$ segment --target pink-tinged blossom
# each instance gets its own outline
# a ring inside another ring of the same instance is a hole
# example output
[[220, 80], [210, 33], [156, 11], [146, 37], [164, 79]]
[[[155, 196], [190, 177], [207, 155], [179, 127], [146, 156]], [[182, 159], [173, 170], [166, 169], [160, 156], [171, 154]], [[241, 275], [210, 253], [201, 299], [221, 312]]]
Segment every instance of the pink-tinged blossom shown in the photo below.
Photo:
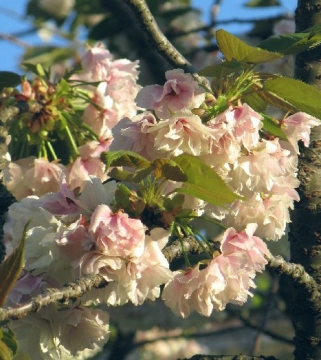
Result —
[[209, 133], [207, 127], [203, 125], [200, 118], [187, 110], [176, 113], [168, 119], [160, 122], [156, 125], [148, 129], [149, 134], [154, 135], [154, 148], [162, 154], [170, 156], [177, 156], [184, 153], [190, 154], [196, 156], [207, 153], [209, 149]]
[[170, 307], [174, 314], [181, 317], [185, 318], [189, 316], [191, 312], [197, 308], [197, 304], [195, 300], [192, 296], [193, 292], [197, 289], [202, 285], [199, 280], [200, 274], [199, 265], [194, 266], [196, 267], [191, 268], [186, 271], [175, 271], [173, 279], [168, 283], [166, 284], [162, 294], [162, 298], [166, 306]]
[[88, 233], [89, 222], [86, 217], [82, 215], [74, 222], [65, 227], [63, 232], [58, 233], [55, 241], [59, 249], [61, 255], [64, 260], [71, 262], [76, 261], [89, 251], [94, 245], [94, 244]]
[[110, 96], [106, 96], [107, 82], [101, 82], [95, 89], [93, 94], [92, 101], [95, 105], [94, 106], [91, 102], [84, 111], [82, 118], [83, 122], [89, 126], [98, 136], [101, 139], [112, 139], [111, 131], [112, 127], [118, 122], [120, 118], [119, 114], [113, 109], [114, 101]]
[[41, 196], [49, 192], [54, 192], [59, 190], [59, 179], [64, 174], [68, 174], [67, 168], [64, 166], [54, 161], [50, 162], [44, 158], [37, 159], [33, 157], [22, 159], [13, 163], [9, 164], [7, 171], [6, 185], [9, 191], [19, 200], [27, 196], [32, 195]]
[[28, 272], [23, 270], [20, 276], [16, 282], [14, 287], [12, 291], [10, 292], [6, 301], [11, 306], [20, 303], [25, 302], [30, 299], [30, 297], [37, 296], [40, 292], [40, 285], [43, 281], [43, 278], [40, 276], [35, 276]]
[[160, 291], [159, 286], [168, 282], [172, 278], [172, 273], [169, 269], [169, 265], [161, 250], [168, 240], [169, 234], [166, 230], [155, 228], [144, 239], [142, 252], [137, 252], [137, 257], [132, 250], [130, 254], [125, 257], [115, 256], [111, 255], [107, 252], [103, 253], [101, 251], [93, 250], [84, 255], [79, 261], [74, 263], [74, 267], [79, 267], [80, 275], [91, 274], [101, 274], [109, 283], [105, 288], [88, 294], [88, 299], [92, 299], [96, 302], [101, 303], [106, 303], [113, 306], [122, 305], [130, 301], [136, 305], [140, 305], [147, 299], [154, 300], [159, 297]]
[[85, 73], [87, 73], [90, 77], [92, 81], [101, 81], [107, 78], [109, 66], [109, 64], [112, 59], [112, 55], [108, 50], [103, 48], [101, 44], [95, 47], [90, 47], [82, 58], [81, 64]]
[[180, 69], [166, 71], [165, 76], [167, 81], [163, 86], [159, 85], [150, 85], [143, 88], [137, 95], [136, 100], [138, 106], [144, 108], [151, 110], [155, 110], [156, 115], [161, 119], [166, 119], [170, 117], [175, 113], [184, 109], [192, 109], [200, 106], [205, 101], [205, 92], [193, 78], [190, 74], [186, 74]]
[[298, 141], [302, 140], [305, 147], [309, 147], [311, 128], [321, 125], [321, 121], [303, 112], [298, 112], [282, 120], [282, 131], [287, 135], [288, 140], [295, 150], [298, 155], [299, 152]]
[[80, 305], [72, 307], [71, 309], [62, 309], [57, 315], [59, 318], [59, 339], [62, 346], [68, 351], [71, 356], [76, 356], [86, 349], [90, 349], [94, 350], [97, 346], [101, 347], [108, 341], [109, 335], [109, 317], [108, 313], [99, 309], [91, 309]]
[[[57, 233], [61, 225], [61, 222], [49, 212], [39, 206], [39, 200], [36, 196], [24, 198], [21, 202], [14, 203], [10, 206], [8, 212], [7, 220], [4, 226], [4, 236], [7, 254], [11, 253], [12, 249], [18, 246], [22, 238], [25, 225], [30, 221], [26, 235], [25, 258], [26, 264], [35, 261], [41, 261], [40, 258], [48, 256], [49, 257], [53, 256], [53, 253], [50, 254], [50, 248], [51, 246], [49, 238], [52, 238], [52, 235]], [[40, 231], [44, 232], [43, 233], [44, 238], [33, 241], [27, 239], [32, 239], [33, 234]], [[50, 264], [45, 261], [44, 262], [45, 267]], [[34, 268], [30, 267], [32, 271]]]
[[[229, 211], [222, 221], [225, 226], [233, 227], [239, 230], [244, 228], [248, 224], [254, 222], [258, 224], [256, 235], [267, 240], [278, 240], [285, 234], [286, 224], [290, 222], [289, 208], [293, 208], [293, 200], [299, 201], [299, 197], [296, 191], [290, 192], [284, 192], [283, 194], [267, 195], [256, 193], [251, 197], [244, 200], [238, 200], [233, 203]], [[294, 199], [292, 196], [297, 196]]]
[[72, 189], [76, 189], [77, 188], [82, 189], [85, 181], [90, 179], [91, 176], [99, 178], [106, 181], [106, 175], [104, 172], [104, 165], [99, 158], [92, 158], [90, 157], [86, 159], [82, 159], [81, 157], [78, 157], [71, 166], [68, 181]]
[[50, 193], [46, 194], [39, 199], [39, 205], [46, 210], [55, 215], [59, 215], [76, 214], [80, 212], [80, 208], [75, 202], [77, 197], [74, 191], [70, 189], [67, 183], [65, 176], [60, 179], [59, 187], [59, 191], [55, 193]]
[[225, 255], [221, 254], [210, 261], [204, 269], [200, 270], [198, 264], [192, 268], [185, 271], [176, 271], [172, 280], [167, 283], [163, 291], [162, 298], [167, 306], [169, 306], [176, 315], [184, 318], [189, 316], [191, 312], [196, 311], [202, 315], [206, 316], [210, 316], [213, 310], [224, 310], [226, 306], [229, 302], [243, 304], [251, 294], [249, 290], [251, 287], [255, 287], [253, 280], [255, 276], [255, 270], [247, 261], [247, 257], [245, 252], [238, 252]]
[[221, 173], [226, 175], [231, 168], [230, 164], [234, 164], [237, 160], [241, 153], [242, 147], [249, 150], [257, 146], [260, 140], [259, 131], [263, 125], [261, 115], [257, 113], [246, 104], [239, 104], [239, 107], [230, 107], [222, 113], [217, 116], [206, 123], [211, 139], [208, 153], [201, 158], [210, 165], [215, 167], [216, 171], [220, 169]]
[[95, 47], [88, 50], [88, 52], [84, 55], [82, 63], [85, 72], [72, 77], [73, 79], [88, 82], [99, 81], [101, 82], [97, 87], [87, 86], [93, 93], [93, 101], [100, 109], [96, 109], [90, 104], [85, 111], [83, 118], [84, 122], [90, 126], [92, 126], [94, 130], [100, 138], [106, 139], [109, 135], [110, 130], [124, 117], [130, 117], [135, 116], [138, 108], [134, 101], [141, 87], [137, 82], [139, 72], [138, 69], [138, 61], [133, 62], [126, 59], [113, 60], [108, 50], [103, 49], [100, 47]]
[[59, 345], [59, 335], [57, 327], [53, 324], [53, 320], [57, 315], [55, 305], [50, 304], [36, 313], [30, 313], [23, 317], [18, 321], [12, 322], [11, 327], [15, 334], [19, 340], [19, 357], [23, 359], [33, 359], [37, 360], [48, 359], [61, 359]]
[[223, 291], [222, 291], [215, 296], [215, 302], [218, 310], [224, 310], [227, 304], [231, 303], [239, 305], [243, 305], [252, 294], [249, 290], [251, 288], [257, 288], [253, 280], [255, 276], [255, 270], [249, 266], [247, 266], [247, 259], [244, 253], [232, 254], [227, 255], [220, 255], [214, 259], [218, 265], [226, 280], [226, 286]]
[[239, 191], [242, 195], [249, 196], [254, 192], [270, 192], [274, 184], [281, 185], [285, 182], [288, 177], [295, 178], [296, 166], [296, 157], [291, 154], [288, 150], [282, 148], [277, 138], [273, 140], [263, 140], [249, 153], [240, 156], [234, 165], [234, 169], [229, 173], [229, 177], [233, 179], [229, 184], [234, 189]]
[[128, 214], [118, 211], [117, 213], [113, 213], [111, 209], [106, 205], [99, 205], [92, 215], [88, 230], [95, 242], [95, 249], [110, 256], [119, 256], [123, 257], [132, 256], [138, 256], [142, 255], [144, 247], [145, 232], [145, 228], [141, 220], [129, 218]]
[[141, 87], [137, 82], [139, 72], [138, 71], [138, 61], [132, 62], [126, 59], [120, 59], [114, 61], [111, 65], [110, 71], [108, 75], [107, 81], [106, 96], [113, 98], [113, 105], [112, 109], [118, 114], [118, 121], [124, 117], [131, 117], [135, 115], [138, 109], [135, 102], [135, 99]]
[[71, 166], [68, 179], [69, 186], [73, 189], [78, 188], [83, 189], [85, 180], [90, 180], [91, 177], [98, 177], [103, 181], [107, 179], [107, 175], [105, 173], [105, 167], [104, 163], [100, 159], [100, 154], [104, 151], [108, 150], [111, 142], [111, 140], [107, 140], [105, 141], [91, 141], [82, 146], [78, 148], [80, 154]]
[[148, 112], [143, 113], [138, 115], [131, 119], [127, 118], [123, 118], [112, 130], [114, 138], [110, 148], [110, 150], [129, 150], [137, 153], [146, 158], [151, 160], [157, 157], [157, 152], [154, 148], [154, 134], [149, 132], [149, 128], [150, 129], [157, 125], [157, 121], [155, 117], [152, 113]]
[[222, 137], [216, 138], [216, 133], [213, 137], [213, 133], [211, 131], [211, 126], [209, 123], [210, 139], [209, 152], [200, 157], [209, 165], [214, 167], [216, 171], [220, 172], [220, 175], [226, 176], [228, 172], [231, 168], [231, 164], [235, 163], [240, 155], [241, 149], [240, 144], [230, 132], [226, 132]]
[[89, 216], [93, 213], [97, 206], [101, 204], [110, 205], [114, 197], [117, 186], [116, 181], [109, 181], [103, 184], [101, 179], [93, 177], [86, 181], [85, 181], [83, 189], [81, 193], [77, 198], [76, 202], [82, 210], [82, 214]]
[[260, 140], [259, 131], [263, 126], [262, 122], [263, 118], [261, 115], [256, 112], [246, 104], [241, 104], [235, 108], [226, 111], [225, 114], [227, 121], [233, 128], [233, 133], [236, 139], [248, 150], [256, 146]]
[[226, 256], [226, 255], [238, 252], [242, 252], [246, 254], [248, 264], [247, 266], [251, 267], [256, 271], [262, 272], [267, 262], [265, 257], [269, 257], [271, 255], [266, 245], [260, 238], [253, 235], [257, 228], [257, 224], [252, 223], [246, 226], [245, 230], [238, 232], [233, 228], [228, 228], [224, 233], [223, 237], [221, 241], [221, 248], [222, 254]]

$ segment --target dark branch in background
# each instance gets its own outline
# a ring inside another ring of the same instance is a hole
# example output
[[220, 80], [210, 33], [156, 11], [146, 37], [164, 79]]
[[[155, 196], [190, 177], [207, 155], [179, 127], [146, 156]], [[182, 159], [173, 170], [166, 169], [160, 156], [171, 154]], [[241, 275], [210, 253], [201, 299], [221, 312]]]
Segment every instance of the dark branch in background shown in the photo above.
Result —
[[16, 200], [13, 196], [0, 181], [0, 233], [0, 263], [2, 262], [5, 256], [5, 248], [3, 240], [3, 226], [5, 222], [5, 216], [8, 210], [9, 206], [13, 204]]
[[182, 68], [186, 72], [191, 73], [195, 79], [197, 81], [206, 88], [210, 91], [210, 87], [207, 79], [198, 75], [194, 67], [190, 63], [169, 41], [164, 35], [161, 31], [158, 26], [145, 1], [143, 0], [125, 0], [125, 1], [135, 14], [136, 18], [139, 22], [148, 38], [152, 46], [155, 47], [159, 54], [163, 56], [166, 61], [173, 67]]
[[[149, 46], [148, 40], [142, 29], [137, 22], [134, 14], [128, 6], [123, 1], [117, 0], [102, 0], [103, 7], [116, 19], [122, 19], [122, 31], [128, 40], [129, 48], [128, 50], [129, 54], [126, 54], [126, 58], [129, 58], [134, 61], [139, 57], [142, 67], [145, 71], [140, 74], [140, 81], [143, 85], [153, 83], [164, 83], [164, 73], [171, 68], [170, 67], [163, 57], [155, 51]], [[125, 57], [125, 54], [120, 53], [118, 56]], [[103, 38], [102, 40], [107, 40]]]
[[62, 303], [74, 300], [80, 297], [87, 292], [94, 288], [101, 288], [107, 285], [108, 283], [101, 275], [97, 274], [98, 275], [90, 275], [77, 280], [66, 285], [62, 289], [50, 288], [46, 289], [43, 293], [33, 298], [27, 303], [19, 305], [13, 308], [1, 309], [0, 307], [0, 322], [9, 319], [14, 320], [18, 320], [26, 315], [30, 312], [37, 312], [43, 307], [56, 302], [62, 302]]

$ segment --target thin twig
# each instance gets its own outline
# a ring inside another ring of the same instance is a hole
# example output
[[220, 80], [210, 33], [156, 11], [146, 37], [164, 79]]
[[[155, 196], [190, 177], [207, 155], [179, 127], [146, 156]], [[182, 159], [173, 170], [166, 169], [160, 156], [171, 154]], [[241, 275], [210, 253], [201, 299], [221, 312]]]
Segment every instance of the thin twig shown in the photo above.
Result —
[[32, 46], [28, 43], [19, 39], [13, 35], [8, 34], [4, 33], [0, 33], [0, 40], [5, 40], [10, 42], [20, 47], [26, 48], [30, 48], [28, 47]]
[[158, 52], [171, 66], [181, 68], [185, 71], [192, 74], [196, 81], [200, 83], [203, 86], [209, 91], [211, 91], [210, 88], [209, 83], [207, 79], [198, 75], [195, 68], [189, 62], [169, 41], [164, 35], [158, 26], [145, 1], [143, 0], [125, 0], [125, 1], [134, 13], [136, 17], [139, 22], [152, 45], [155, 47]]

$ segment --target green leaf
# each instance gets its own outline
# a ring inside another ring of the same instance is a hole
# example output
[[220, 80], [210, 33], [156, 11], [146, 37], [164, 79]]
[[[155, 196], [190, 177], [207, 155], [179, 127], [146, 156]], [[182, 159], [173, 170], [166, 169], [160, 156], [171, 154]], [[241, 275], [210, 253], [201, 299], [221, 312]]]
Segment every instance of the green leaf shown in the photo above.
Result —
[[195, 197], [216, 205], [223, 206], [232, 202], [241, 197], [234, 193], [215, 171], [211, 168], [203, 161], [191, 155], [183, 154], [174, 159], [176, 163], [180, 166], [188, 177], [187, 182], [183, 183], [182, 187], [176, 190], [177, 192], [191, 195]]
[[20, 75], [13, 72], [7, 71], [0, 71], [0, 89], [2, 89], [6, 87], [15, 87], [21, 84], [21, 77]]
[[283, 131], [282, 131], [278, 122], [276, 123], [277, 120], [274, 120], [269, 116], [263, 114], [263, 129], [268, 132], [272, 135], [284, 140], [287, 140], [287, 138]]
[[217, 64], [211, 65], [201, 70], [199, 73], [202, 76], [206, 76], [218, 78], [221, 78], [236, 72], [243, 70], [244, 68], [240, 62], [235, 61], [231, 60], [233, 61], [225, 61], [220, 64]]
[[267, 102], [261, 98], [256, 92], [243, 96], [242, 97], [242, 102], [246, 103], [253, 109], [258, 112], [262, 113], [266, 111], [267, 106]]
[[[10, 328], [6, 327], [7, 328], [0, 329], [0, 332], [2, 329], [2, 338], [1, 340], [7, 345], [11, 352], [12, 352], [13, 356], [16, 355], [16, 354], [18, 350], [18, 344], [17, 339], [14, 333]], [[1, 357], [0, 355], [0, 359], [2, 359]], [[1, 339], [1, 335], [0, 337]]]
[[130, 189], [126, 186], [123, 184], [118, 184], [115, 194], [115, 199], [117, 206], [117, 208], [121, 208], [125, 210], [127, 213], [131, 211], [132, 210], [130, 206], [130, 199], [132, 195], [132, 193]]
[[305, 112], [321, 120], [321, 93], [318, 89], [299, 80], [283, 77], [266, 81], [263, 86], [263, 90], [271, 94], [275, 95], [289, 103], [293, 105], [297, 109], [301, 111]]
[[275, 51], [287, 55], [297, 54], [301, 52], [306, 51], [315, 47], [321, 44], [321, 34], [303, 33], [292, 33], [288, 34], [283, 34], [278, 36], [274, 36], [269, 38], [261, 43], [260, 43], [259, 47], [270, 51]]
[[42, 64], [43, 68], [48, 68], [54, 64], [70, 59], [74, 58], [76, 54], [76, 50], [71, 47], [60, 47], [45, 45], [47, 46], [42, 46], [32, 47], [28, 48], [23, 57], [23, 62], [34, 64]]
[[297, 108], [279, 96], [275, 94], [268, 91], [264, 91], [263, 89], [259, 91], [258, 90], [257, 95], [262, 98], [262, 100], [266, 102], [266, 104], [269, 104], [284, 111], [285, 112], [296, 112]]
[[165, 179], [176, 181], [183, 182], [187, 180], [187, 176], [186, 175], [180, 166], [174, 161], [170, 159], [166, 158], [158, 158], [153, 161], [152, 164], [154, 167], [154, 173], [156, 178], [164, 177]]
[[132, 172], [117, 168], [117, 167], [112, 169], [108, 174], [111, 177], [117, 180], [125, 182], [129, 182], [138, 183], [144, 179], [153, 171], [153, 168], [154, 167], [150, 166], [145, 168], [137, 170], [138, 171]]
[[11, 351], [7, 345], [6, 345], [4, 341], [0, 339], [0, 359], [3, 360], [11, 360], [13, 357], [13, 355]]
[[164, 197], [163, 201], [163, 205], [166, 211], [172, 211], [175, 209], [182, 208], [183, 204], [185, 200], [185, 196], [182, 194], [174, 194], [176, 195], [172, 198]]
[[218, 30], [216, 33], [216, 37], [219, 48], [225, 57], [227, 61], [237, 60], [238, 61], [247, 62], [253, 64], [257, 64], [266, 62], [282, 58], [284, 55], [274, 52], [272, 52], [248, 45], [233, 35], [223, 30]]
[[0, 307], [2, 307], [4, 303], [6, 298], [14, 286], [16, 281], [20, 274], [23, 267], [24, 261], [24, 251], [25, 253], [24, 247], [27, 229], [29, 222], [24, 227], [23, 235], [21, 241], [19, 245], [0, 265]]
[[143, 157], [134, 152], [130, 151], [121, 150], [119, 151], [113, 151], [103, 152], [101, 155], [101, 160], [105, 165], [106, 163], [106, 169], [107, 169], [112, 166], [123, 166], [136, 168], [141, 169], [149, 167], [151, 163]]

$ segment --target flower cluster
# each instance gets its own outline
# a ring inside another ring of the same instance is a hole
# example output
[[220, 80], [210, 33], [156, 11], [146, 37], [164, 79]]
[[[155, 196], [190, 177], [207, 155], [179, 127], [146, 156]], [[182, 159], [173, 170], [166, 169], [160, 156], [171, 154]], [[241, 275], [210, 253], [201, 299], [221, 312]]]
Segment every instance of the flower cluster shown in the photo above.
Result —
[[[168, 240], [168, 231], [158, 228], [152, 230], [146, 235], [146, 228], [140, 220], [131, 218], [120, 210], [115, 213], [111, 210], [110, 205], [115, 189], [115, 183], [102, 184], [100, 179], [95, 178], [85, 182], [84, 191], [78, 196], [67, 185], [66, 180], [62, 179], [59, 192], [47, 194], [39, 198], [35, 196], [25, 198], [19, 203], [13, 204], [9, 211], [9, 220], [5, 225], [5, 242], [8, 255], [15, 248], [23, 232], [23, 225], [32, 217], [26, 237], [24, 274], [19, 279], [9, 298], [10, 305], [25, 301], [38, 294], [47, 286], [61, 287], [67, 282], [88, 274], [100, 274], [109, 282], [106, 287], [87, 294], [70, 308], [62, 306], [57, 317], [58, 304], [42, 311], [37, 315], [29, 315], [22, 321], [12, 326], [22, 338], [27, 335], [30, 326], [36, 327], [38, 333], [46, 323], [46, 330], [40, 339], [40, 343], [31, 352], [35, 359], [48, 351], [59, 358], [64, 351], [74, 356], [87, 348], [94, 349], [108, 340], [108, 314], [104, 311], [83, 307], [91, 304], [122, 305], [130, 301], [136, 305], [140, 305], [147, 299], [155, 300], [160, 294], [160, 285], [167, 283], [173, 277], [168, 263], [161, 251]], [[22, 347], [25, 352], [30, 350], [30, 344]], [[46, 337], [51, 341], [50, 350]]]
[[[68, 163], [64, 166], [57, 164], [58, 160], [50, 161], [46, 158], [37, 159], [33, 157], [24, 158], [7, 165], [5, 172], [5, 180], [8, 190], [19, 200], [30, 195], [42, 195], [49, 191], [57, 191], [59, 187], [59, 174], [62, 170], [72, 188], [82, 188], [84, 181], [93, 176], [106, 180], [106, 176], [104, 172], [104, 165], [100, 160], [100, 154], [108, 149], [112, 141], [111, 129], [125, 116], [134, 116], [138, 108], [134, 100], [141, 87], [137, 84], [138, 74], [138, 62], [132, 62], [126, 59], [114, 60], [109, 51], [100, 46], [89, 49], [85, 54], [82, 61], [83, 70], [67, 80], [79, 90], [79, 99], [84, 91], [89, 100], [81, 114], [82, 118], [83, 130], [93, 134], [96, 140], [85, 138], [83, 133], [79, 135], [80, 139], [70, 141], [78, 145], [72, 152]], [[43, 97], [45, 92], [46, 96], [51, 96], [51, 93], [55, 93], [51, 84], [47, 85], [38, 80], [31, 84], [25, 80], [22, 85], [22, 92], [20, 96], [24, 99], [37, 99]], [[29, 124], [32, 133], [44, 131], [36, 120]], [[57, 119], [51, 119], [47, 123], [45, 130], [46, 134], [52, 126], [52, 122], [57, 123]], [[46, 116], [49, 110], [44, 107], [42, 111]], [[65, 122], [62, 126], [66, 128]], [[48, 104], [53, 100], [49, 99]]]
[[[142, 89], [137, 85], [138, 63], [124, 59], [114, 60], [108, 50], [98, 46], [88, 50], [82, 60], [83, 71], [69, 79], [91, 99], [84, 108], [81, 121], [97, 137], [77, 145], [77, 157], [65, 165], [43, 158], [27, 158], [11, 162], [6, 169], [7, 186], [20, 202], [10, 206], [4, 230], [7, 255], [17, 248], [27, 222], [24, 271], [7, 301], [10, 305], [27, 300], [48, 286], [58, 287], [85, 275], [100, 275], [108, 282], [104, 288], [90, 290], [71, 306], [53, 305], [36, 314], [30, 314], [13, 327], [21, 341], [21, 351], [30, 352], [34, 358], [59, 358], [65, 354], [72, 356], [80, 354], [86, 349], [97, 350], [108, 338], [108, 314], [104, 311], [96, 309], [97, 305], [120, 306], [130, 302], [136, 306], [161, 297], [176, 315], [186, 318], [193, 310], [208, 317], [214, 310], [223, 310], [228, 303], [243, 304], [251, 294], [250, 289], [255, 287], [254, 279], [257, 272], [262, 272], [271, 254], [262, 238], [277, 240], [282, 236], [289, 221], [289, 210], [299, 198], [295, 189], [298, 185], [297, 168], [298, 140], [308, 147], [311, 127], [320, 125], [317, 120], [302, 112], [288, 116], [278, 122], [281, 138], [269, 133], [265, 128], [263, 115], [257, 112], [239, 98], [234, 102], [213, 93], [209, 94], [188, 74], [179, 69], [167, 71], [165, 85], [150, 85]], [[196, 215], [220, 224], [226, 230], [221, 234], [220, 251], [214, 251], [213, 242], [207, 242], [205, 247], [209, 251], [199, 263], [186, 264], [186, 268], [172, 271], [165, 255], [164, 248], [170, 249], [172, 236], [194, 235], [199, 240], [200, 228], [194, 232], [190, 221]], [[218, 189], [199, 189], [197, 179], [187, 179], [194, 187], [188, 192], [181, 182], [172, 180], [179, 165], [174, 160], [186, 154], [202, 163], [202, 169], [214, 173], [233, 195], [233, 200], [225, 204], [209, 200], [203, 193], [217, 193]], [[102, 152], [119, 150], [128, 155], [123, 167], [113, 168], [112, 173], [118, 181], [129, 180], [120, 185], [108, 178], [101, 157]], [[148, 174], [129, 184], [134, 175], [128, 169], [134, 162], [130, 156], [134, 153], [145, 157], [133, 158], [144, 164], [136, 175]], [[30, 327], [34, 329], [36, 345], [25, 340]], [[33, 96], [25, 85], [25, 96]]]
[[131, 119], [125, 118], [113, 129], [114, 140], [110, 148], [112, 150], [129, 149], [151, 159], [162, 157], [173, 158], [181, 154], [189, 154], [200, 158], [219, 173], [226, 183], [238, 194], [243, 197], [224, 209], [211, 204], [203, 204], [203, 214], [221, 220], [226, 227], [232, 226], [239, 230], [244, 229], [248, 223], [258, 223], [257, 235], [263, 238], [277, 240], [283, 235], [286, 225], [289, 221], [289, 209], [293, 207], [293, 200], [300, 200], [295, 189], [299, 184], [296, 173], [298, 146], [299, 139], [308, 147], [310, 128], [320, 125], [318, 120], [302, 112], [289, 116], [280, 123], [288, 141], [262, 136], [263, 116], [252, 109], [245, 103], [227, 107], [227, 109], [205, 122], [193, 110], [201, 105], [206, 95], [189, 74], [185, 74], [180, 70], [167, 71], [167, 80], [163, 87], [156, 85], [146, 87], [139, 92], [137, 99], [138, 105], [149, 110]]
[[200, 269], [201, 263], [185, 271], [176, 271], [172, 280], [166, 284], [162, 297], [166, 305], [170, 307], [177, 316], [187, 317], [192, 311], [196, 311], [203, 315], [208, 316], [212, 313], [213, 309], [218, 310], [223, 310], [229, 302], [237, 304], [243, 304], [251, 294], [249, 288], [256, 288], [253, 281], [256, 272], [262, 272], [267, 262], [265, 257], [269, 257], [270, 253], [265, 243], [259, 238], [253, 235], [257, 225], [255, 224], [249, 224], [244, 231], [238, 233], [232, 228], [227, 229], [224, 234], [221, 243], [221, 253], [206, 264], [206, 268]]

